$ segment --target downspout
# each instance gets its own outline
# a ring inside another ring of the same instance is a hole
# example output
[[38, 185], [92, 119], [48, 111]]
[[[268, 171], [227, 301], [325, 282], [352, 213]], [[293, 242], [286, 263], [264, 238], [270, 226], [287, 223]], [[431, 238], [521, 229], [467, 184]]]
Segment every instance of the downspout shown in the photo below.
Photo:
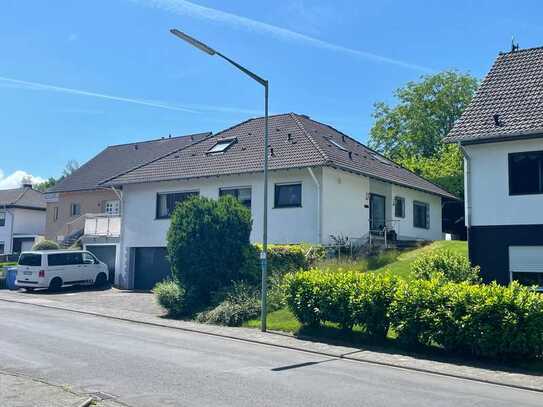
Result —
[[317, 214], [316, 217], [317, 243], [320, 244], [322, 243], [321, 236], [321, 189], [320, 184], [311, 167], [307, 167], [310, 174], [312, 178], [315, 183], [317, 192], [316, 207], [317, 205], [316, 212]]
[[[118, 198], [120, 202], [119, 208], [121, 219], [120, 226], [119, 247], [115, 254], [119, 256], [119, 265], [118, 263], [119, 269], [117, 273], [117, 263], [116, 268], [114, 285], [121, 286], [120, 282], [121, 272], [121, 268], [124, 269], [125, 268], [124, 253], [123, 239], [124, 209], [123, 193], [119, 190], [112, 186], [111, 188]], [[127, 288], [126, 286], [122, 288]]]
[[465, 202], [466, 222], [466, 226], [468, 230], [469, 235], [469, 229], [471, 225], [471, 214], [472, 210], [471, 201], [471, 158], [469, 154], [461, 143], [458, 143], [459, 147], [464, 155], [465, 163], [465, 175], [464, 173], [465, 181]]

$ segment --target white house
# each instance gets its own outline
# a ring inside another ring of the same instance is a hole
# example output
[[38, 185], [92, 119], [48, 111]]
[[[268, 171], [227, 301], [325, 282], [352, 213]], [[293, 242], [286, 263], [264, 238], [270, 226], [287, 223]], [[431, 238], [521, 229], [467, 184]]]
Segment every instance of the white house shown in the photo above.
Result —
[[[419, 240], [436, 240], [442, 238], [442, 198], [454, 200], [454, 196], [376, 153], [355, 140], [329, 126], [315, 121], [306, 116], [291, 113], [269, 117], [270, 151], [269, 160], [270, 176], [268, 196], [269, 218], [268, 240], [273, 243], [328, 243], [332, 234], [362, 239], [367, 238], [370, 230], [393, 230], [398, 239]], [[105, 181], [102, 185], [122, 189], [121, 263], [116, 282], [119, 286], [129, 288], [149, 288], [169, 274], [169, 266], [165, 257], [166, 236], [170, 223], [169, 218], [176, 204], [187, 197], [195, 194], [215, 198], [223, 194], [234, 195], [250, 208], [253, 216], [252, 242], [261, 241], [263, 204], [263, 118], [255, 118], [242, 123]]]
[[44, 235], [46, 216], [46, 204], [42, 193], [33, 189], [31, 185], [26, 185], [16, 189], [0, 190], [0, 255], [19, 253], [25, 250], [30, 250], [35, 241]]
[[485, 280], [507, 284], [514, 279], [526, 284], [543, 286], [543, 48], [533, 48], [500, 54], [468, 108], [449, 134], [446, 141], [459, 143], [464, 150], [465, 160], [465, 187], [466, 225], [468, 229], [469, 251], [471, 262], [480, 266]]

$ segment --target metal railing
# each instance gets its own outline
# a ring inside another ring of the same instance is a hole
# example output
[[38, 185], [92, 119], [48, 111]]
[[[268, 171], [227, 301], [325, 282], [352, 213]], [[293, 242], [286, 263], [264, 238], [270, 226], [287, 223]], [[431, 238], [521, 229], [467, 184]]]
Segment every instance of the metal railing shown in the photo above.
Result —
[[84, 231], [84, 235], [91, 236], [119, 237], [121, 232], [121, 216], [117, 215], [103, 214], [85, 214]]

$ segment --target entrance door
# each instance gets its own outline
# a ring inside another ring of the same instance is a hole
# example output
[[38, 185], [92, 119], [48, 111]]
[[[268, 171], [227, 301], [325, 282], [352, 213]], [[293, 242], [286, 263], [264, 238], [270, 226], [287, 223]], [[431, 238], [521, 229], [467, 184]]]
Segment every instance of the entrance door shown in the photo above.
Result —
[[381, 195], [371, 194], [370, 197], [370, 230], [382, 230], [385, 226], [385, 197]]

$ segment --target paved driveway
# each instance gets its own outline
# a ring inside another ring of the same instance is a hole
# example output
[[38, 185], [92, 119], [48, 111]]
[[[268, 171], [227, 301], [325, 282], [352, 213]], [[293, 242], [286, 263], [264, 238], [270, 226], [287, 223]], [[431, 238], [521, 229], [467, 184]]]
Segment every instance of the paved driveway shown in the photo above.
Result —
[[104, 308], [121, 311], [128, 311], [157, 316], [165, 314], [160, 306], [156, 304], [152, 293], [121, 290], [115, 288], [101, 289], [97, 289], [89, 287], [67, 287], [56, 293], [45, 291], [26, 292], [25, 290], [20, 290], [16, 292], [12, 292], [14, 298], [25, 299], [39, 299], [83, 306]]

